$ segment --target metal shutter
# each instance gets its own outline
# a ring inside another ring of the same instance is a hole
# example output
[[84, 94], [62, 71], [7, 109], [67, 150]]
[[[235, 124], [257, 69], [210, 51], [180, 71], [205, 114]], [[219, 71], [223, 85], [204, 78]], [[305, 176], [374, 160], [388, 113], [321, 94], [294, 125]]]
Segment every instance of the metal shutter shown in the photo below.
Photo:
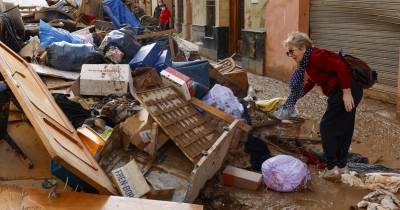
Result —
[[378, 84], [374, 88], [375, 91], [387, 93], [395, 97], [397, 93], [397, 78], [399, 62], [400, 36], [400, 0], [382, 0], [378, 1], [364, 0], [311, 0], [310, 23], [310, 36], [314, 41], [316, 46], [338, 52], [340, 50], [349, 53], [366, 61], [372, 68], [378, 72], [379, 78]]

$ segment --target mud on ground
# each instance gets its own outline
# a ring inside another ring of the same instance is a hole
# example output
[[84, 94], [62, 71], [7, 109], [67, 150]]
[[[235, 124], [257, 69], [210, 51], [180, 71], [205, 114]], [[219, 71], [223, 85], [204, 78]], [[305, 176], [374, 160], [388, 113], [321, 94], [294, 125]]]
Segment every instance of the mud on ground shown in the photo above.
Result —
[[[314, 166], [310, 166], [312, 177], [311, 189], [307, 192], [279, 193], [268, 190], [263, 187], [257, 191], [245, 190], [223, 186], [220, 177], [215, 177], [209, 181], [201, 193], [197, 201], [205, 206], [205, 209], [236, 209], [240, 210], [255, 209], [348, 209], [358, 203], [369, 191], [337, 183], [329, 182], [319, 178], [317, 174], [318, 170]], [[355, 130], [351, 151], [368, 157], [371, 162], [382, 164], [389, 167], [400, 168], [400, 122], [396, 120], [395, 105], [389, 104], [364, 97], [358, 108]], [[318, 138], [319, 128], [319, 121], [326, 109], [326, 97], [316, 88], [298, 102], [298, 110], [307, 118], [306, 122], [298, 126], [294, 125], [292, 129], [285, 125], [262, 128], [256, 132], [260, 135], [274, 133], [308, 136], [312, 138]], [[249, 74], [249, 83], [256, 89], [258, 99], [269, 99], [288, 95], [289, 90], [286, 83], [269, 78]], [[245, 169], [251, 169], [248, 154], [244, 152], [243, 142], [238, 148], [230, 150], [227, 163]], [[262, 120], [262, 113], [257, 113], [257, 121]], [[275, 154], [282, 153], [273, 148], [269, 148]]]

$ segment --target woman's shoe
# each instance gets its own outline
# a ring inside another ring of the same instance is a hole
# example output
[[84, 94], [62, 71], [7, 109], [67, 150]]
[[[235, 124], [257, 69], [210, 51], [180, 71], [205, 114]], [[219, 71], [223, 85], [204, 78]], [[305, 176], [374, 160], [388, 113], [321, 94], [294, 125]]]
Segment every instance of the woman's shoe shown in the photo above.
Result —
[[322, 172], [321, 171], [319, 175], [322, 179], [323, 178], [327, 180], [338, 180], [340, 178], [340, 174], [337, 166], [336, 165], [333, 169], [329, 170], [326, 167]]

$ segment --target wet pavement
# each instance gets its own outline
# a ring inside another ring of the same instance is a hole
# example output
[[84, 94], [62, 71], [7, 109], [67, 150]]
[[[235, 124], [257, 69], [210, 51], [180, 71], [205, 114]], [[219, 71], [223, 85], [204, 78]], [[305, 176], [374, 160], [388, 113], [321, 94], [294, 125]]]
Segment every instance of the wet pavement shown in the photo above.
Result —
[[[318, 171], [314, 166], [310, 166], [312, 177], [310, 190], [305, 192], [279, 193], [268, 190], [264, 186], [257, 191], [244, 190], [222, 186], [219, 177], [215, 177], [207, 183], [197, 201], [205, 205], [205, 209], [304, 209], [350, 209], [358, 203], [369, 191], [353, 187], [337, 182], [329, 182], [318, 177]], [[400, 168], [400, 122], [396, 120], [395, 105], [389, 104], [364, 97], [358, 108], [355, 132], [351, 148], [351, 152], [359, 153], [369, 158], [370, 162], [382, 164], [389, 167]], [[281, 125], [262, 128], [257, 131], [258, 136], [277, 135], [299, 136], [306, 138], [319, 139], [319, 121], [326, 108], [326, 98], [316, 88], [298, 102], [298, 110], [308, 119], [303, 123], [291, 125]], [[256, 90], [258, 99], [269, 99], [288, 95], [288, 87], [285, 83], [269, 78], [249, 74], [249, 82]], [[243, 144], [236, 149], [231, 150], [227, 163], [242, 168], [250, 169], [249, 156], [243, 150]], [[281, 152], [270, 148], [274, 155]], [[320, 148], [318, 144], [311, 147]], [[263, 118], [262, 114], [257, 118]]]

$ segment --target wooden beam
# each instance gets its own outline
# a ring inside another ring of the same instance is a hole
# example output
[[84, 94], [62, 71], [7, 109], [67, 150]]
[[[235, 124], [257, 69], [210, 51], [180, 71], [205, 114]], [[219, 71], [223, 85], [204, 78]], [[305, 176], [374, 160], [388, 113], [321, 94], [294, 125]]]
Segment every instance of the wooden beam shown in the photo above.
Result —
[[177, 32], [176, 31], [175, 29], [169, 29], [169, 30], [153, 32], [141, 35], [139, 35], [135, 36], [135, 39], [138, 40], [146, 39], [151, 38], [158, 36], [165, 35], [167, 34], [170, 35]]
[[148, 154], [149, 152], [150, 156], [154, 157], [157, 149], [157, 139], [159, 132], [159, 127], [157, 123], [155, 122], [153, 122], [151, 130], [151, 140], [149, 144], [149, 149]]
[[[228, 123], [232, 123], [236, 120], [233, 117], [219, 109], [204, 102], [198, 99], [193, 97], [190, 102], [194, 105], [206, 111], [215, 117], [216, 117]], [[239, 128], [248, 133], [249, 132], [252, 130], [252, 127], [244, 122], [244, 120], [240, 120], [239, 124], [238, 125]]]

